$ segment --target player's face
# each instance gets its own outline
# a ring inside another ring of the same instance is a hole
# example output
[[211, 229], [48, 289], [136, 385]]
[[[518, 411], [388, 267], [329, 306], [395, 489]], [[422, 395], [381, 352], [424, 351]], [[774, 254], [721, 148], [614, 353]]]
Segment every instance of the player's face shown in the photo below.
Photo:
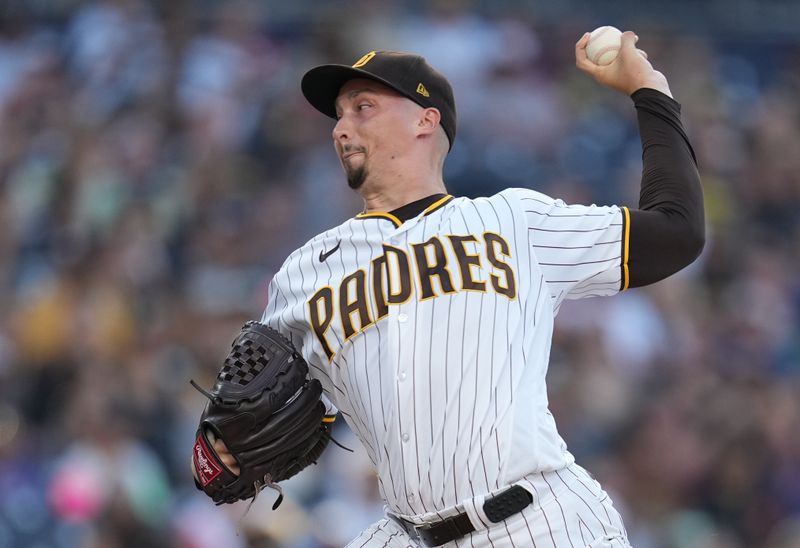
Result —
[[338, 120], [332, 134], [336, 150], [348, 179], [349, 187], [358, 190], [369, 178], [378, 177], [392, 167], [391, 163], [402, 157], [414, 136], [412, 130], [415, 110], [421, 110], [416, 104], [384, 85], [367, 79], [355, 79], [344, 83], [335, 102]]

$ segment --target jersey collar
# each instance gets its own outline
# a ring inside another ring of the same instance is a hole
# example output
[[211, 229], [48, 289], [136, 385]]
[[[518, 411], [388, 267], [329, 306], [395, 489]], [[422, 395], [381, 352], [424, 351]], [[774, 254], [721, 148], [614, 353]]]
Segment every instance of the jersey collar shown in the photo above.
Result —
[[396, 227], [400, 227], [402, 223], [421, 214], [428, 215], [437, 210], [453, 199], [453, 195], [438, 193], [402, 206], [389, 212], [363, 212], [356, 215], [356, 219], [381, 218], [386, 219], [394, 223]]

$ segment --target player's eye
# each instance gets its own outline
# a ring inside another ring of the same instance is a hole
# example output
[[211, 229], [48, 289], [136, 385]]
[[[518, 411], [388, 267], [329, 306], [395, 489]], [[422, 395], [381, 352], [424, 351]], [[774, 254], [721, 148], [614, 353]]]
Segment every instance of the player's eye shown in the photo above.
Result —
[[362, 103], [357, 105], [357, 110], [362, 111], [360, 110], [365, 110], [365, 109], [370, 107], [371, 105], [367, 103]]

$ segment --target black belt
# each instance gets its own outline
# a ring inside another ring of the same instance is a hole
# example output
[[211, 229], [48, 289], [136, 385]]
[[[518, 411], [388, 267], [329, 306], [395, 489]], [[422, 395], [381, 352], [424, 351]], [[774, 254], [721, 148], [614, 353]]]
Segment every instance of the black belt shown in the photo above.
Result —
[[[467, 513], [463, 512], [435, 523], [418, 526], [391, 514], [388, 515], [399, 524], [414, 538], [419, 540], [428, 547], [436, 547], [460, 538], [476, 530]], [[529, 505], [533, 499], [532, 495], [521, 486], [515, 485], [497, 495], [487, 498], [483, 505], [484, 512], [489, 520], [494, 523], [499, 523], [519, 512]]]

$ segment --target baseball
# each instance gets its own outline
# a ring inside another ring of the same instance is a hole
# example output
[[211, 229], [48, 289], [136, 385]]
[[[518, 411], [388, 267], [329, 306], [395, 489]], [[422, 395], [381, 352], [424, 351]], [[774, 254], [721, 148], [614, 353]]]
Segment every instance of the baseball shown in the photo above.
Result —
[[586, 53], [589, 60], [598, 65], [607, 65], [613, 62], [617, 55], [621, 46], [621, 38], [622, 32], [618, 29], [612, 26], [602, 26], [597, 28], [590, 33], [590, 37], [586, 45]]

